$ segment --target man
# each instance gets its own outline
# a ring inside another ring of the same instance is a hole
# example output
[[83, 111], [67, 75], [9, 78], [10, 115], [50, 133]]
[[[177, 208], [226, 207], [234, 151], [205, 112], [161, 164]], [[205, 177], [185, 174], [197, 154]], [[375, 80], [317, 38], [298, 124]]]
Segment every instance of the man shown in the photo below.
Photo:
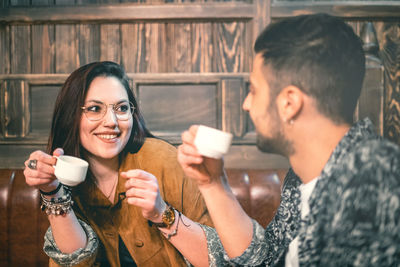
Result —
[[229, 188], [223, 168], [223, 161], [200, 156], [192, 143], [198, 126], [193, 126], [182, 134], [183, 143], [179, 148], [178, 159], [187, 175], [196, 180], [205, 200], [216, 230], [204, 227], [208, 241], [210, 263], [219, 266], [234, 265], [261, 266], [400, 266], [400, 149], [395, 145], [378, 137], [369, 119], [362, 120], [352, 125], [353, 115], [361, 89], [365, 71], [365, 59], [361, 42], [350, 27], [338, 18], [323, 14], [292, 17], [268, 26], [255, 42], [256, 54], [250, 79], [250, 91], [243, 104], [243, 109], [249, 112], [257, 133], [257, 146], [262, 151], [284, 155], [289, 159], [291, 167], [285, 179], [281, 197], [281, 203], [273, 220], [265, 229], [247, 216]]

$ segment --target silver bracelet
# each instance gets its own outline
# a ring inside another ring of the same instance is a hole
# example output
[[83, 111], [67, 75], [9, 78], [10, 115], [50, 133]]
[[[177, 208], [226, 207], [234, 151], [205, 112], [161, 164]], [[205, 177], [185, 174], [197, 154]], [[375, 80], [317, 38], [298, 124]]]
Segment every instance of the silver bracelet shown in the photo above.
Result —
[[47, 199], [42, 193], [41, 196], [41, 205], [40, 207], [42, 211], [46, 212], [47, 215], [61, 215], [68, 214], [72, 209], [73, 203], [74, 203], [72, 199], [71, 193], [67, 191], [67, 194], [63, 195], [62, 197], [56, 198]]

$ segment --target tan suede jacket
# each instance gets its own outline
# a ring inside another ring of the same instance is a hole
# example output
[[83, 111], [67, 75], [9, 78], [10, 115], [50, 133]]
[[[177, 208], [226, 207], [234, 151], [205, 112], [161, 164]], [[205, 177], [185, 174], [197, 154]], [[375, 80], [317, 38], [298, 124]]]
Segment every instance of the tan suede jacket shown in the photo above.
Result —
[[[119, 179], [113, 204], [106, 198], [89, 177], [86, 181], [74, 189], [73, 193], [75, 204], [74, 210], [78, 218], [86, 222], [95, 232], [100, 242], [96, 252], [90, 257], [81, 262], [76, 266], [104, 266], [108, 261], [109, 266], [115, 267], [120, 266], [119, 261], [118, 241], [120, 236], [137, 265], [141, 267], [168, 266], [187, 266], [181, 255], [160, 232], [155, 226], [149, 226], [147, 220], [143, 218], [140, 208], [128, 204], [125, 200], [125, 179], [119, 176]], [[120, 167], [120, 171], [125, 171], [133, 169], [141, 169], [150, 173], [157, 177], [161, 194], [164, 200], [191, 219], [202, 224], [211, 225], [211, 220], [206, 209], [205, 204], [197, 187], [190, 179], [186, 178], [177, 160], [176, 148], [160, 139], [148, 138], [138, 153], [128, 154]], [[54, 261], [50, 259], [50, 266], [58, 266]]]

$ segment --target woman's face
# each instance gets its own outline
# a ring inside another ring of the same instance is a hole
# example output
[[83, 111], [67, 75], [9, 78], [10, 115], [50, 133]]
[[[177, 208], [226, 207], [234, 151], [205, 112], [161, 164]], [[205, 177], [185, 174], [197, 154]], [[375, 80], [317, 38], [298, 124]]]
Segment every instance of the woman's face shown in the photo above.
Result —
[[[98, 110], [102, 103], [107, 104], [106, 113], [101, 119], [94, 121], [89, 119], [83, 111], [80, 121], [80, 129], [79, 131], [81, 144], [87, 152], [86, 155], [88, 158], [109, 159], [115, 159], [124, 148], [129, 140], [131, 134], [133, 122], [132, 115], [126, 120], [118, 119], [111, 104], [120, 104], [129, 103], [128, 96], [124, 87], [118, 79], [114, 77], [106, 77], [98, 76], [92, 82], [88, 90], [84, 106], [89, 108], [94, 112]], [[119, 110], [123, 110], [127, 106], [122, 106]]]

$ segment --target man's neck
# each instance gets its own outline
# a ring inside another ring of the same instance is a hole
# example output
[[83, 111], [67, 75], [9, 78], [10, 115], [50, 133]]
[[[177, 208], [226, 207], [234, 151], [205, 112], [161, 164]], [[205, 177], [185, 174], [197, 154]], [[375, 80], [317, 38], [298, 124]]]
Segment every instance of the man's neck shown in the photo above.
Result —
[[346, 124], [337, 125], [333, 123], [324, 121], [319, 123], [308, 124], [303, 127], [299, 127], [298, 135], [293, 138], [295, 153], [289, 156], [290, 163], [295, 173], [299, 176], [303, 183], [307, 183], [320, 175], [335, 148], [343, 137], [349, 130], [350, 126]]

